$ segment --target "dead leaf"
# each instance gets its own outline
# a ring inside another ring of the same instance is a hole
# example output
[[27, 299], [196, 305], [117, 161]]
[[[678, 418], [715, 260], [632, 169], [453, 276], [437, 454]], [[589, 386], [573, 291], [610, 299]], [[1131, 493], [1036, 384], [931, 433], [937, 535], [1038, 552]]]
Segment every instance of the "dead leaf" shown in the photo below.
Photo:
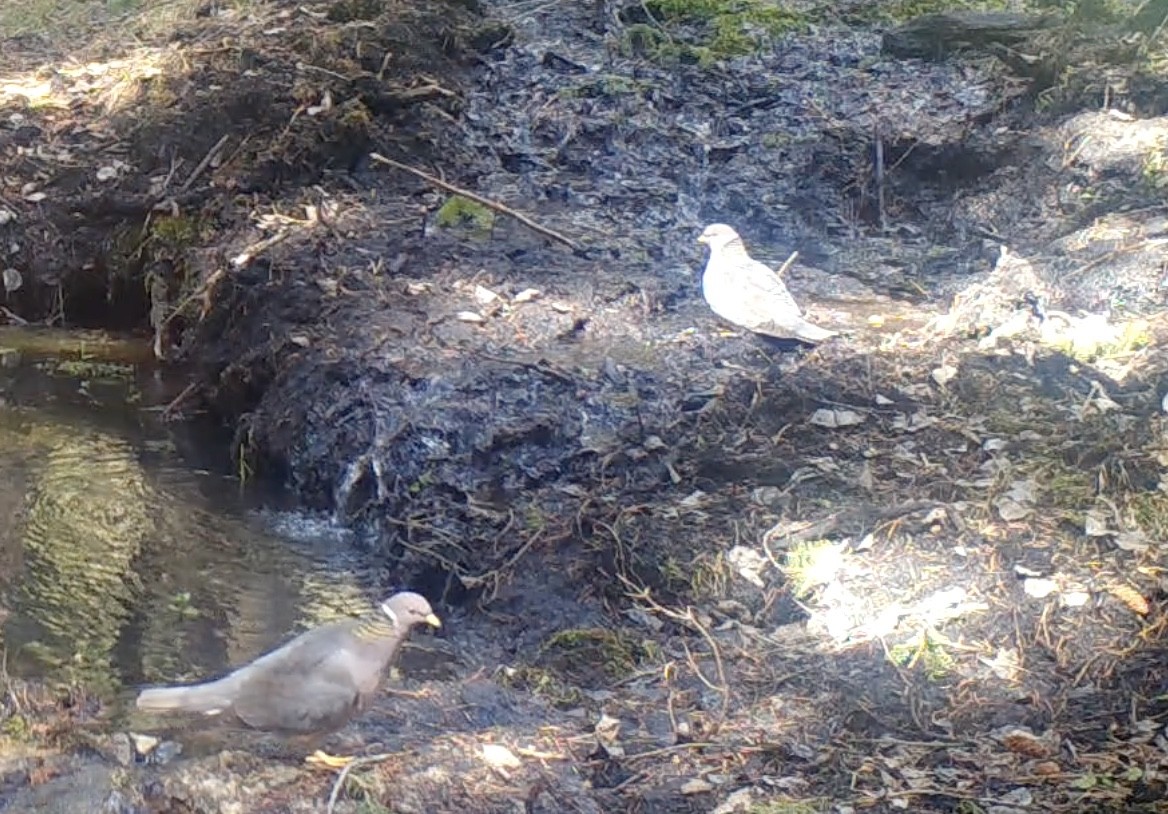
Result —
[[499, 299], [499, 295], [487, 288], [481, 285], [476, 285], [473, 291], [473, 296], [477, 303], [484, 306], [493, 303]]
[[956, 367], [948, 365], [942, 365], [931, 371], [931, 377], [939, 386], [944, 387], [957, 376], [958, 371]]
[[1016, 729], [1005, 734], [1002, 739], [1003, 746], [1011, 752], [1033, 758], [1044, 758], [1049, 756], [1049, 747], [1034, 735], [1024, 730]]
[[1140, 592], [1128, 585], [1115, 585], [1108, 588], [1110, 594], [1118, 599], [1134, 613], [1143, 616], [1147, 615], [1150, 611], [1150, 606], [1147, 600], [1142, 596]]
[[811, 424], [828, 428], [837, 428], [856, 425], [862, 423], [866, 420], [866, 416], [855, 411], [842, 409], [828, 408], [820, 408], [813, 413], [809, 420]]
[[714, 786], [708, 782], [700, 778], [693, 778], [683, 783], [680, 790], [683, 795], [693, 795], [707, 793], [714, 790]]

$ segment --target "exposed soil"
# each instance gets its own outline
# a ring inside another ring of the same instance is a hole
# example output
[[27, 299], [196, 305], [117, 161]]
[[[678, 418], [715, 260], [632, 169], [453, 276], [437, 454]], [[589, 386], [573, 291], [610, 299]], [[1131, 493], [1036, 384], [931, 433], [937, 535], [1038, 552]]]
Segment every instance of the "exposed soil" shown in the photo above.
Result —
[[[409, 584], [439, 601], [448, 623], [427, 664], [402, 665], [407, 695], [392, 695], [347, 734], [391, 755], [353, 773], [334, 810], [416, 812], [911, 810], [1164, 811], [1165, 458], [1163, 409], [1163, 84], [1131, 37], [1061, 28], [1033, 35], [1061, 59], [1033, 64], [985, 47], [931, 61], [881, 55], [881, 26], [838, 15], [729, 61], [663, 63], [629, 45], [642, 4], [496, 3], [304, 3], [208, 8], [112, 71], [64, 64], [39, 74], [57, 105], [3, 97], [0, 205], [22, 284], [5, 302], [13, 318], [92, 324], [150, 325], [161, 357], [191, 367], [193, 385], [171, 412], [213, 411], [232, 430], [239, 471], [284, 481], [304, 503], [363, 527], [391, 585]], [[102, 704], [31, 689], [6, 711], [39, 722], [0, 782], [9, 810], [59, 810], [97, 799], [111, 811], [322, 811], [336, 778], [235, 749], [152, 764], [103, 723]], [[816, 321], [845, 334], [812, 350], [723, 335], [697, 292], [702, 224], [734, 223], [756, 256], [776, 266], [797, 249], [787, 280]], [[370, 156], [377, 153], [521, 212], [571, 242], [571, 247], [485, 208], [450, 203], [449, 191]], [[0, 55], [4, 71], [30, 70], [58, 59], [31, 39]]]

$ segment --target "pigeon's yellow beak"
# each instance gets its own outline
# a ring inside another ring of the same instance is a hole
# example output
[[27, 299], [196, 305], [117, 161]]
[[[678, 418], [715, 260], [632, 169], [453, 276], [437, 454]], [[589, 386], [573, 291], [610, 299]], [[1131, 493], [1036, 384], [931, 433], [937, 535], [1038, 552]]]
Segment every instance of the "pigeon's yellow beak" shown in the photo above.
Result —
[[435, 628], [441, 628], [442, 626], [440, 619], [434, 614], [430, 612], [425, 618], [425, 622], [429, 625]]
[[697, 241], [696, 242], [704, 244], [708, 242], [708, 238], [704, 235], [700, 235], [697, 239]]

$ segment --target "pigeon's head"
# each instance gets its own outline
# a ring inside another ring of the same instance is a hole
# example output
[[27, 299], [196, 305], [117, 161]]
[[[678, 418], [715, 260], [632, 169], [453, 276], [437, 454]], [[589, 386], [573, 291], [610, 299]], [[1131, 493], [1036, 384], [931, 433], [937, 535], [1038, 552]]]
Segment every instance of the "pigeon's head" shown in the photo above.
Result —
[[741, 240], [737, 232], [727, 224], [716, 223], [707, 226], [698, 238], [698, 242], [705, 244], [713, 251], [718, 251]]
[[416, 624], [427, 624], [436, 628], [441, 628], [441, 622], [433, 612], [429, 602], [421, 595], [411, 592], [401, 592], [391, 596], [381, 603], [381, 609], [395, 626], [403, 627], [407, 630]]

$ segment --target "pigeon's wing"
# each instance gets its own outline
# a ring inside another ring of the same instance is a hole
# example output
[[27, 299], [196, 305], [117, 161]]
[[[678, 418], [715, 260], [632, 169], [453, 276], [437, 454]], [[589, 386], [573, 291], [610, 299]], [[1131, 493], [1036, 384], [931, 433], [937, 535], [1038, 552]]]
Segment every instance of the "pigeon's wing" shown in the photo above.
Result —
[[803, 319], [801, 310], [777, 273], [743, 252], [711, 258], [703, 279], [703, 293], [709, 305], [721, 317], [743, 328], [779, 338], [794, 338], [813, 343], [835, 336], [834, 332], [820, 328]]
[[764, 264], [752, 258], [747, 258], [736, 275], [740, 288], [740, 296], [763, 321], [777, 321], [781, 323], [801, 315], [801, 310], [778, 274]]
[[358, 692], [346, 655], [355, 620], [343, 620], [307, 632], [283, 647], [264, 656], [243, 668], [246, 672], [239, 677], [231, 712], [243, 723], [256, 729], [297, 732], [311, 732], [343, 724], [352, 713]]
[[245, 681], [257, 673], [277, 673], [308, 670], [325, 658], [341, 642], [348, 641], [359, 619], [345, 618], [309, 630], [276, 649], [237, 669], [232, 675], [240, 681]]
[[285, 674], [276, 673], [259, 675], [242, 687], [232, 709], [235, 716], [246, 725], [259, 730], [292, 733], [308, 733], [329, 731], [343, 726], [358, 708], [361, 697], [353, 672], [343, 658], [331, 658], [316, 664], [312, 670]]

